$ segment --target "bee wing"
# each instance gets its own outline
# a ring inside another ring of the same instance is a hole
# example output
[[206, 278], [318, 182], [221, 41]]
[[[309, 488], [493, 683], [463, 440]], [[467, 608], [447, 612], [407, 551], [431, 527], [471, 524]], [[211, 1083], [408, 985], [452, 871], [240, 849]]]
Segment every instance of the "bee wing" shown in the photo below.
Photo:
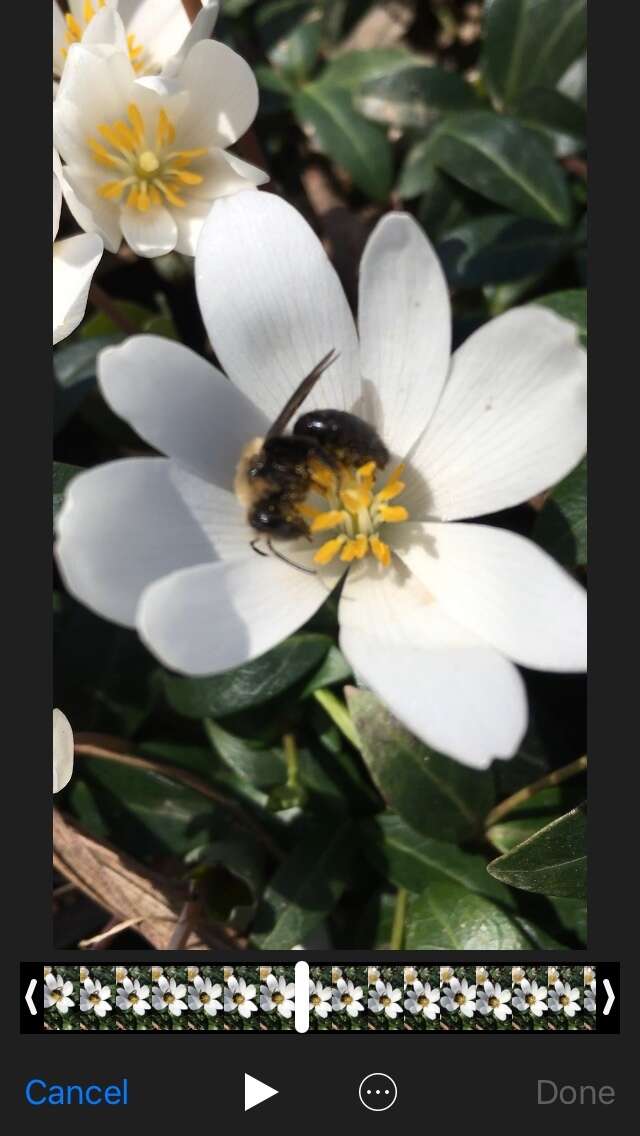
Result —
[[281, 434], [295, 413], [307, 397], [323, 373], [338, 358], [338, 352], [332, 348], [300, 383], [267, 433], [266, 440]]

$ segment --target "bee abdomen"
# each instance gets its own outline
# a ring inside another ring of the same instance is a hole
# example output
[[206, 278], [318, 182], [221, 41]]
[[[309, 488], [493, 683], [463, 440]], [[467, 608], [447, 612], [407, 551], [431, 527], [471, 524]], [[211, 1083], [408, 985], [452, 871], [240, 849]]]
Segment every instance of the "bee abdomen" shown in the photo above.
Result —
[[360, 465], [370, 461], [375, 461], [377, 466], [383, 468], [389, 460], [389, 452], [375, 430], [367, 423], [355, 415], [342, 411], [330, 409], [311, 411], [299, 417], [293, 428], [294, 437], [311, 441], [324, 450], [337, 456], [346, 463]]

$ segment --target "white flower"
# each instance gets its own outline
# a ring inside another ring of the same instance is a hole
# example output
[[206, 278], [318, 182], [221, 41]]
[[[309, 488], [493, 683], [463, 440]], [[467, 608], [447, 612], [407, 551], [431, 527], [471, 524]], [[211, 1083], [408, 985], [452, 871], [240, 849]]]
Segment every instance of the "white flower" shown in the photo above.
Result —
[[53, 794], [61, 791], [69, 782], [73, 773], [74, 755], [74, 742], [72, 728], [66, 716], [58, 709], [53, 709]]
[[74, 216], [84, 231], [98, 233], [110, 251], [117, 251], [123, 237], [140, 256], [155, 257], [176, 250], [193, 256], [196, 240], [214, 199], [263, 183], [267, 175], [224, 151], [250, 127], [258, 106], [257, 83], [249, 66], [241, 57], [220, 42], [202, 40], [190, 46], [170, 77], [165, 73], [153, 79], [138, 79], [126, 53], [113, 44], [74, 45], [70, 50], [54, 107], [54, 140], [65, 164], [63, 171], [63, 193]]
[[536, 1017], [541, 1017], [547, 1010], [547, 987], [538, 985], [536, 979], [532, 982], [523, 977], [520, 981], [520, 991], [514, 991], [512, 1005], [522, 1013], [530, 1013]]
[[270, 973], [266, 979], [266, 983], [260, 986], [260, 1008], [266, 1012], [276, 1012], [285, 1019], [290, 1019], [294, 1009], [295, 983], [287, 983], [284, 976], [277, 977]]
[[310, 1012], [314, 1012], [318, 1017], [326, 1019], [332, 1008], [331, 1002], [332, 998], [332, 992], [330, 987], [323, 986], [320, 980], [313, 981], [309, 979], [309, 1006]]
[[44, 998], [44, 1006], [45, 1010], [54, 1007], [60, 1014], [65, 1015], [68, 1011], [75, 1003], [70, 996], [73, 992], [73, 983], [68, 980], [65, 981], [61, 975], [57, 975], [50, 971], [45, 975]]
[[[572, 325], [540, 307], [513, 309], [479, 329], [449, 359], [450, 311], [444, 276], [428, 240], [411, 217], [394, 212], [381, 220], [368, 241], [360, 272], [360, 345], [344, 293], [320, 243], [300, 215], [273, 193], [242, 193], [215, 203], [198, 247], [196, 281], [205, 325], [232, 382], [204, 360], [172, 341], [141, 335], [100, 354], [99, 383], [109, 405], [167, 458], [121, 460], [75, 477], [58, 520], [58, 562], [69, 590], [100, 615], [136, 628], [147, 646], [171, 669], [194, 675], [212, 674], [246, 663], [277, 644], [313, 616], [340, 575], [347, 572], [339, 603], [340, 644], [356, 673], [412, 732], [440, 751], [479, 769], [516, 752], [528, 721], [524, 685], [514, 662], [533, 668], [575, 671], [584, 668], [585, 594], [579, 584], [531, 541], [500, 528], [458, 521], [509, 507], [557, 481], [581, 459], [585, 443], [585, 360]], [[299, 571], [274, 556], [256, 555], [245, 511], [233, 491], [237, 461], [250, 439], [263, 438], [295, 387], [333, 346], [340, 352], [303, 405], [354, 411], [373, 423], [393, 456], [405, 462], [381, 498], [370, 469], [344, 472], [350, 492], [335, 512], [360, 535], [282, 542], [276, 548], [316, 574]], [[410, 521], [400, 521], [405, 506], [385, 504], [402, 488]]]
[[157, 982], [163, 973], [163, 969], [160, 965], [155, 965], [151, 967], [151, 973], [152, 981]]
[[479, 966], [476, 969], [476, 974], [475, 976], [477, 985], [481, 985], [489, 978], [488, 972], [485, 967]]
[[[219, 1], [205, 2], [192, 27], [181, 0], [69, 0], [69, 12], [64, 15], [57, 1], [53, 0], [53, 72], [56, 77], [62, 75], [70, 47], [75, 43], [102, 44], [114, 42], [119, 35], [124, 35], [124, 46], [138, 77], [172, 69], [175, 55], [183, 55], [187, 36], [189, 44], [210, 36], [216, 21], [219, 9]], [[115, 15], [116, 10], [122, 22], [123, 33], [119, 28]]]
[[225, 1013], [236, 1012], [244, 1019], [250, 1019], [252, 1013], [257, 1012], [258, 1008], [254, 1000], [256, 996], [256, 987], [252, 984], [247, 984], [243, 977], [238, 978], [232, 974], [228, 979], [224, 991], [224, 1009]]
[[161, 1011], [168, 1010], [171, 1016], [180, 1017], [183, 1010], [187, 1010], [187, 1005], [184, 1000], [187, 990], [186, 985], [177, 983], [174, 977], [168, 979], [165, 975], [161, 975], [152, 989], [152, 1004], [154, 1009]]
[[554, 985], [556, 981], [558, 981], [560, 976], [557, 968], [553, 966], [549, 966], [547, 969], [547, 980], [549, 985]]
[[594, 978], [588, 984], [588, 985], [584, 992], [584, 1008], [587, 1013], [596, 1013], [596, 983]]
[[404, 985], [413, 985], [418, 979], [418, 971], [413, 967], [404, 967]]
[[219, 999], [222, 992], [222, 986], [218, 983], [213, 984], [209, 977], [204, 978], [197, 974], [193, 980], [193, 985], [189, 986], [188, 995], [188, 1005], [191, 1010], [202, 1011], [209, 1017], [216, 1017], [218, 1010], [222, 1010], [223, 1006]]
[[592, 966], [585, 966], [583, 972], [583, 979], [585, 986], [592, 986], [593, 989], [595, 989], [594, 983], [595, 981], [595, 972]]
[[520, 983], [526, 976], [526, 972], [521, 966], [516, 966], [512, 968], [511, 974], [512, 978], [512, 983]]
[[346, 1012], [350, 1017], [355, 1018], [364, 1011], [364, 1006], [362, 1002], [363, 992], [361, 986], [355, 986], [351, 979], [347, 980], [341, 977], [336, 982], [336, 989], [332, 996], [332, 1010], [338, 1012]]
[[375, 993], [370, 991], [367, 1004], [369, 1010], [375, 1013], [383, 1013], [393, 1021], [402, 1011], [402, 991], [398, 988], [393, 988], [391, 983], [379, 979], [375, 984]]
[[81, 1012], [88, 1013], [94, 1012], [99, 1018], [104, 1018], [108, 1012], [111, 1012], [112, 1008], [110, 1001], [111, 995], [111, 991], [109, 986], [104, 986], [97, 980], [93, 980], [87, 977], [84, 981], [80, 990], [80, 1008]]
[[460, 980], [455, 976], [450, 979], [449, 986], [442, 989], [441, 1005], [451, 1013], [459, 1013], [468, 1018], [473, 1017], [476, 1009], [476, 985], [469, 985], [467, 979]]
[[494, 984], [489, 980], [485, 980], [482, 990], [478, 990], [477, 1011], [484, 1016], [491, 1015], [501, 1021], [505, 1021], [512, 1013], [511, 1007], [507, 1004], [511, 999], [512, 994], [511, 990], [503, 989], [499, 983]]
[[440, 989], [432, 988], [429, 983], [424, 984], [417, 979], [413, 985], [413, 989], [407, 992], [408, 996], [404, 1002], [404, 1007], [407, 1012], [415, 1016], [421, 1014], [430, 1020], [435, 1020], [440, 1013], [440, 1007], [438, 1003], [440, 999]]
[[549, 992], [549, 1008], [555, 1013], [563, 1013], [567, 1016], [572, 1018], [582, 1008], [579, 1003], [579, 997], [580, 993], [578, 988], [571, 988], [570, 983], [559, 980], [555, 983], [553, 992]]
[[122, 980], [122, 986], [117, 988], [116, 1006], [125, 1011], [132, 1010], [135, 1015], [141, 1017], [152, 1008], [148, 1000], [150, 991], [148, 985], [141, 985], [138, 979], [132, 980], [125, 976]]
[[380, 978], [380, 974], [379, 969], [373, 966], [369, 966], [367, 969], [367, 981], [369, 986], [373, 986]]
[[448, 982], [454, 977], [455, 973], [454, 969], [449, 966], [440, 966], [440, 982], [443, 983]]
[[56, 242], [60, 219], [62, 196], [62, 173], [59, 155], [53, 150], [53, 277], [52, 281], [53, 301], [53, 345], [67, 336], [79, 325], [85, 312], [89, 288], [93, 274], [101, 258], [103, 250], [103, 240], [94, 233], [84, 233]]

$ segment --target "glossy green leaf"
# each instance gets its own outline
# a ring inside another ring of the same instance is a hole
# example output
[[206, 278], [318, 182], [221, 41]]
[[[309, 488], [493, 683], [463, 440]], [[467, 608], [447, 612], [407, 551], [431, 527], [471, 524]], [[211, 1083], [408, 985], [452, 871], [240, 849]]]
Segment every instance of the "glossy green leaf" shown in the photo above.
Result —
[[324, 635], [303, 633], [293, 636], [269, 652], [238, 668], [211, 677], [190, 678], [164, 673], [164, 687], [167, 699], [174, 710], [183, 715], [194, 718], [219, 717], [261, 705], [290, 688], [321, 662], [331, 645], [330, 639]]
[[436, 153], [437, 133], [435, 130], [425, 138], [417, 142], [409, 149], [400, 173], [396, 188], [400, 197], [404, 199], [410, 199], [422, 193], [432, 194], [436, 182], [444, 183], [444, 189], [447, 189], [446, 180], [436, 164]]
[[458, 842], [476, 834], [493, 802], [494, 788], [491, 772], [473, 770], [430, 749], [396, 721], [384, 705], [372, 693], [351, 687], [346, 689], [348, 705], [361, 742], [362, 752], [367, 767], [384, 800], [409, 825], [419, 833], [435, 840]]
[[347, 885], [350, 865], [350, 826], [345, 824], [331, 831], [314, 834], [295, 847], [271, 880], [265, 891], [254, 922], [253, 939], [256, 946], [264, 950], [291, 949], [301, 944], [332, 909]]
[[483, 74], [490, 91], [499, 102], [510, 105], [522, 91], [536, 86], [554, 87], [573, 61], [586, 49], [586, 0], [492, 0], [486, 19], [484, 55], [482, 60]]
[[207, 734], [214, 750], [225, 763], [230, 768], [239, 776], [249, 781], [258, 788], [266, 790], [283, 783], [286, 778], [286, 766], [281, 753], [274, 749], [266, 749], [255, 741], [249, 741], [229, 733], [211, 718], [207, 718], [204, 723]]
[[571, 201], [565, 176], [550, 151], [534, 132], [517, 121], [488, 111], [474, 111], [450, 116], [437, 127], [435, 159], [437, 166], [477, 193], [521, 216], [565, 226], [571, 221]]
[[459, 74], [435, 66], [415, 65], [405, 67], [363, 83], [355, 98], [355, 106], [367, 117], [382, 124], [403, 128], [426, 128], [444, 112], [471, 109], [478, 105], [478, 99], [473, 89]]
[[448, 231], [438, 244], [438, 253], [449, 281], [453, 287], [472, 288], [518, 280], [549, 269], [566, 255], [572, 246], [572, 236], [555, 225], [499, 213], [470, 219]]
[[356, 186], [377, 201], [384, 202], [388, 197], [392, 183], [392, 154], [390, 144], [382, 130], [362, 117], [354, 108], [350, 92], [323, 80], [306, 85], [293, 99], [294, 112], [302, 125], [313, 129], [322, 148], [329, 157], [350, 174]]
[[502, 853], [510, 851], [545, 826], [565, 813], [584, 799], [585, 791], [584, 778], [576, 783], [570, 782], [546, 788], [535, 794], [528, 800], [524, 802], [487, 830], [487, 837], [495, 848]]
[[555, 89], [536, 87], [524, 92], [517, 101], [513, 109], [514, 116], [527, 125], [547, 131], [551, 134], [573, 139], [577, 145], [583, 145], [586, 140], [586, 110], [574, 101]]
[[54, 521], [62, 505], [66, 489], [68, 485], [78, 473], [83, 472], [80, 467], [59, 462], [53, 462], [53, 469], [52, 487], [53, 493], [53, 519]]
[[432, 885], [419, 895], [410, 899], [406, 923], [405, 946], [407, 950], [489, 950], [493, 951], [525, 949], [531, 945], [530, 940], [514, 919], [491, 901], [466, 889], [458, 883], [446, 882]]
[[361, 828], [364, 837], [363, 848], [383, 877], [397, 886], [418, 894], [434, 883], [453, 881], [506, 907], [513, 906], [513, 901], [507, 888], [487, 875], [485, 859], [480, 855], [463, 851], [452, 844], [434, 840], [417, 833], [398, 816], [387, 813], [374, 819], [363, 822]]
[[322, 73], [322, 82], [332, 86], [337, 86], [355, 92], [366, 82], [390, 75], [415, 63], [415, 58], [402, 47], [387, 47], [368, 50], [344, 52], [331, 60]]
[[587, 338], [587, 294], [586, 289], [572, 289], [553, 293], [537, 298], [534, 302], [542, 305], [554, 311], [559, 315], [573, 322], [577, 329], [582, 343], [586, 346]]
[[[133, 302], [118, 299], [113, 301], [114, 307], [140, 333], [154, 334], [176, 339], [177, 333], [170, 311], [162, 293], [158, 293], [156, 299], [161, 311], [155, 311]], [[89, 340], [98, 337], [113, 335], [125, 338], [126, 334], [106, 312], [99, 311], [89, 318], [84, 320], [78, 333], [81, 340]]]
[[332, 685], [345, 682], [353, 675], [349, 664], [338, 647], [332, 644], [318, 670], [310, 678], [303, 691], [303, 697], [310, 695], [316, 690], [322, 689]]
[[321, 47], [322, 29], [320, 20], [300, 22], [291, 32], [276, 43], [269, 53], [270, 60], [274, 67], [281, 70], [288, 78], [298, 82], [310, 78], [315, 68]]
[[124, 337], [122, 332], [97, 336], [88, 340], [78, 339], [58, 345], [53, 351], [54, 385], [54, 433], [58, 433], [66, 424], [88, 395], [96, 387], [96, 362], [99, 351], [106, 347], [119, 343]]
[[569, 568], [587, 564], [587, 459], [585, 458], [553, 491], [545, 503], [536, 521], [532, 534], [535, 540], [561, 563]]
[[514, 887], [547, 895], [571, 898], [583, 898], [586, 894], [587, 870], [586, 847], [586, 806], [580, 806], [543, 828], [510, 852], [491, 862], [487, 870], [497, 879]]

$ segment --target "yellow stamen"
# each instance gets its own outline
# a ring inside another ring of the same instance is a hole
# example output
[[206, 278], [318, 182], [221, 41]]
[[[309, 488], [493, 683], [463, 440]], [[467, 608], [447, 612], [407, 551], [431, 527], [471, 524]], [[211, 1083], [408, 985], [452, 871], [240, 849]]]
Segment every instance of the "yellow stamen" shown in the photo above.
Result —
[[83, 17], [85, 24], [89, 24], [95, 14], [91, 0], [84, 0], [83, 7]]
[[124, 124], [115, 124], [113, 127], [106, 123], [98, 124], [98, 131], [107, 142], [115, 149], [123, 153], [126, 157], [130, 157], [130, 147], [126, 144], [124, 144], [116, 126]]
[[78, 41], [82, 39], [82, 30], [76, 19], [71, 13], [66, 13], [65, 19], [71, 40]]
[[160, 205], [162, 202], [161, 194], [155, 185], [151, 185], [149, 190], [149, 194], [152, 205]]
[[108, 167], [113, 167], [121, 164], [121, 160], [112, 155], [99, 143], [95, 140], [90, 138], [88, 144], [92, 152], [92, 155], [97, 162]]
[[375, 535], [369, 537], [369, 546], [371, 551], [374, 556], [384, 567], [388, 567], [391, 562], [391, 551], [388, 545]]
[[206, 148], [196, 148], [196, 149], [177, 151], [168, 154], [167, 159], [171, 161], [173, 166], [182, 168], [187, 165], [196, 158], [204, 156], [209, 152]]
[[404, 482], [397, 480], [399, 481], [391, 481], [381, 490], [376, 495], [376, 501], [381, 502], [389, 501], [403, 492], [406, 486]]
[[375, 461], [371, 461], [359, 467], [356, 471], [356, 475], [359, 479], [366, 478], [371, 478], [375, 475], [376, 467]]
[[309, 468], [312, 480], [325, 489], [335, 489], [336, 480], [334, 472], [322, 463], [317, 460], [312, 458], [309, 464]]
[[164, 144], [173, 142], [175, 138], [175, 128], [169, 119], [165, 109], [161, 108], [158, 115], [158, 120], [156, 132], [156, 140], [158, 148], [161, 148]]
[[344, 523], [348, 515], [343, 510], [329, 510], [324, 512], [320, 512], [314, 519], [310, 527], [311, 532], [321, 532], [338, 526]]
[[361, 533], [354, 539], [347, 541], [341, 553], [340, 559], [346, 562], [350, 562], [355, 559], [361, 559], [366, 555], [368, 544], [367, 537]]
[[155, 180], [155, 184], [171, 204], [177, 207], [184, 207], [186, 203], [184, 199], [179, 196], [174, 190], [163, 181], [157, 178]]
[[361, 509], [368, 509], [372, 500], [372, 496], [370, 490], [364, 487], [345, 489], [340, 492], [340, 498], [343, 504], [351, 513], [356, 514]]
[[202, 183], [204, 179], [203, 175], [187, 170], [180, 170], [176, 168], [171, 168], [166, 172], [173, 176], [182, 183], [188, 185], [197, 185]]
[[145, 134], [144, 122], [140, 111], [136, 104], [130, 103], [127, 111], [129, 120], [133, 129], [138, 145], [140, 145], [144, 142]]
[[113, 125], [113, 130], [115, 134], [119, 139], [121, 145], [128, 151], [134, 150], [137, 144], [137, 139], [130, 127], [123, 120], [118, 120]]
[[149, 209], [150, 199], [146, 182], [142, 182], [140, 186], [137, 202], [138, 211], [145, 212]]
[[406, 521], [409, 515], [407, 509], [402, 506], [388, 506], [382, 505], [378, 511], [378, 515], [381, 521], [388, 523], [396, 523]]
[[321, 510], [304, 502], [297, 505], [297, 510], [300, 514], [300, 515], [308, 519], [312, 520], [320, 514]]
[[318, 549], [313, 558], [314, 562], [322, 566], [326, 565], [332, 561], [340, 550], [347, 539], [343, 534], [326, 542]]
[[120, 179], [122, 180], [103, 183], [98, 189], [100, 196], [107, 199], [119, 199], [126, 185], [129, 184], [128, 179]]
[[137, 187], [134, 183], [128, 195], [127, 200], [127, 206], [134, 208], [138, 208], [138, 204], [139, 192]]

